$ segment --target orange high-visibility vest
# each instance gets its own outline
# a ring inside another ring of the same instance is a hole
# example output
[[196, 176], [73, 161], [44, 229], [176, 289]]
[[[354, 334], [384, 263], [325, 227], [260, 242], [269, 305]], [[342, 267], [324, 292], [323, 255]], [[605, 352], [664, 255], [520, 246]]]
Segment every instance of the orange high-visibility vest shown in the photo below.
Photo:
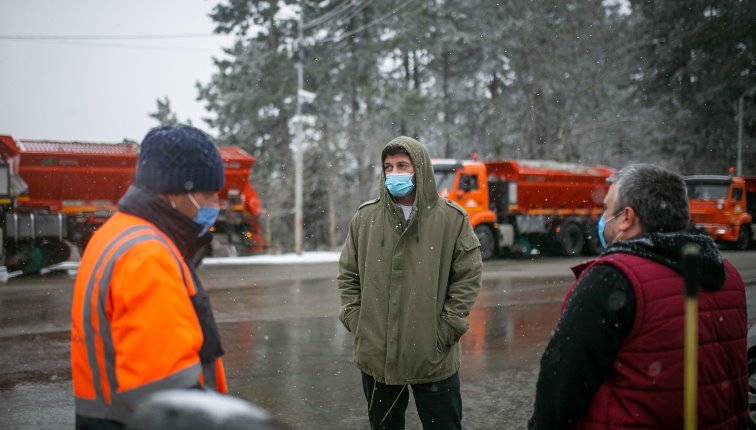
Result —
[[203, 371], [199, 356], [203, 340], [202, 330], [191, 300], [196, 291], [190, 270], [173, 242], [152, 224], [136, 216], [117, 212], [92, 237], [81, 260], [75, 285], [72, 308], [71, 357], [76, 413], [83, 416], [125, 422], [139, 403], [147, 396], [159, 390], [197, 386], [205, 383], [220, 392], [227, 392], [225, 375], [220, 357]]

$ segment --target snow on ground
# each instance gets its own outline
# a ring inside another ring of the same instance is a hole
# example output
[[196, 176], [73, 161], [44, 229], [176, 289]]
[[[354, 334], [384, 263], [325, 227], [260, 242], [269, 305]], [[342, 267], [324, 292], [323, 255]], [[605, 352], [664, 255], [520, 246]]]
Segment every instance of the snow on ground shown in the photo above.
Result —
[[[208, 266], [239, 265], [268, 264], [277, 264], [337, 262], [340, 256], [340, 252], [305, 252], [299, 255], [293, 253], [272, 255], [259, 255], [239, 257], [209, 257], [203, 259], [202, 264]], [[61, 263], [42, 269], [43, 274], [53, 270], [64, 270], [77, 269], [80, 261], [66, 261]]]
[[261, 255], [238, 257], [215, 257], [203, 259], [202, 264], [206, 266], [211, 266], [261, 264], [276, 264], [309, 263], [338, 262], [340, 252], [306, 252], [300, 255], [292, 253], [288, 254], [270, 255]]
[[[296, 264], [319, 263], [338, 262], [340, 254], [339, 252], [306, 252], [300, 255], [295, 254], [261, 255], [238, 257], [220, 257], [204, 258], [202, 262], [202, 266], [254, 265], [257, 264]], [[66, 271], [70, 276], [75, 276], [78, 270], [79, 261], [66, 261], [41, 269], [40, 274], [44, 274], [55, 271]], [[5, 283], [10, 279], [23, 274], [21, 271], [13, 272], [7, 272], [4, 267], [0, 267], [0, 283]]]

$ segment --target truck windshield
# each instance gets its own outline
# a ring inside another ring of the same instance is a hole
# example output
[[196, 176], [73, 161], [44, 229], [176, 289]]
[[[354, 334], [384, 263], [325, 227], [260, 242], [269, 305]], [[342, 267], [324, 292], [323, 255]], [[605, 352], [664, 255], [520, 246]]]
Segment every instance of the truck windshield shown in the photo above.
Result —
[[688, 199], [711, 200], [715, 200], [726, 199], [728, 190], [728, 185], [724, 184], [687, 183]]
[[454, 170], [436, 170], [434, 173], [437, 189], [440, 192], [446, 190], [446, 192], [451, 191], [456, 173]]

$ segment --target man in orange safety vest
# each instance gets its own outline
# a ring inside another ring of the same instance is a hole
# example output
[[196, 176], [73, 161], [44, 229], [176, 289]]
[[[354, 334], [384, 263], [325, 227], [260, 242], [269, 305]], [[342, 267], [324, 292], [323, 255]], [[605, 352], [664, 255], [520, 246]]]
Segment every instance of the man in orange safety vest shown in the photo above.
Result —
[[149, 131], [142, 142], [133, 184], [119, 202], [118, 210], [92, 237], [83, 254], [75, 284], [72, 308], [71, 357], [77, 429], [121, 428], [141, 402], [149, 395], [166, 389], [206, 387], [219, 392], [228, 392], [221, 357], [223, 353], [217, 328], [209, 302], [194, 268], [193, 257], [197, 250], [212, 239], [209, 230], [219, 214], [218, 192], [224, 185], [223, 161], [217, 148], [208, 135], [192, 126], [154, 128]]

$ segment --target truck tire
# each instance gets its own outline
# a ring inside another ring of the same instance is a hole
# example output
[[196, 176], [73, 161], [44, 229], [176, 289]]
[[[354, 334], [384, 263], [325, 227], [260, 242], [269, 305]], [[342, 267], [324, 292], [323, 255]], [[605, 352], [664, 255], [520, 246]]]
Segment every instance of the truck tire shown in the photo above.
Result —
[[559, 232], [558, 239], [560, 253], [566, 256], [576, 256], [581, 252], [585, 244], [585, 240], [583, 231], [578, 224], [571, 222], [567, 222], [561, 226], [561, 231]]
[[492, 231], [490, 227], [486, 225], [480, 225], [473, 229], [481, 245], [481, 249], [482, 259], [485, 260], [491, 259], [495, 255], [496, 245], [495, 239]]
[[744, 224], [740, 226], [737, 240], [734, 245], [737, 250], [746, 250], [750, 247], [751, 243], [751, 224]]
[[603, 252], [603, 248], [602, 248], [598, 238], [597, 226], [597, 222], [591, 222], [586, 225], [587, 231], [590, 233], [585, 236], [585, 244], [582, 251], [582, 254], [588, 256], [593, 256], [601, 254]]
[[8, 249], [8, 256], [6, 260], [6, 265], [9, 272], [21, 271], [25, 274], [37, 273], [42, 269], [65, 261], [70, 257], [71, 249], [66, 242], [55, 239], [38, 239], [32, 242], [27, 242], [18, 247], [12, 247]]

